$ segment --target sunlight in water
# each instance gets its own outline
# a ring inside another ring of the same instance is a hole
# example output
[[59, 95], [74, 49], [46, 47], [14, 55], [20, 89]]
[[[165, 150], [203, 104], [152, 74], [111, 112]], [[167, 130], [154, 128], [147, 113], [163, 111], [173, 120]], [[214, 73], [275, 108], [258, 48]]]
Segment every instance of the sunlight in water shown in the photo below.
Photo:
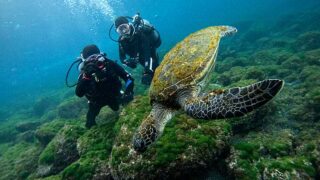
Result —
[[113, 9], [112, 5], [117, 5], [121, 4], [121, 1], [119, 0], [64, 0], [64, 3], [70, 8], [72, 13], [74, 14], [83, 13], [92, 13], [92, 11], [97, 10], [97, 14], [96, 15], [99, 13], [104, 15], [108, 18], [115, 19], [115, 15], [114, 8]]

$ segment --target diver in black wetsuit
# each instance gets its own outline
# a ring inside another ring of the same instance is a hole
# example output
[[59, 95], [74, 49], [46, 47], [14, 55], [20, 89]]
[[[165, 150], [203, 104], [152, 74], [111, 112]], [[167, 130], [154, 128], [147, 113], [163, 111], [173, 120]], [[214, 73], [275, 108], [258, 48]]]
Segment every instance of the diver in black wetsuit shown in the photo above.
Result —
[[[107, 105], [114, 111], [118, 111], [120, 103], [126, 103], [130, 102], [133, 98], [133, 94], [134, 80], [129, 73], [126, 72], [123, 68], [113, 61], [108, 59], [105, 55], [101, 54], [97, 46], [93, 45], [87, 45], [83, 50], [81, 56], [83, 61], [80, 65], [80, 74], [75, 92], [78, 97], [82, 97], [85, 95], [89, 102], [89, 109], [87, 115], [86, 127], [90, 128], [94, 125], [96, 125], [95, 118], [99, 113], [102, 107]], [[119, 77], [125, 81], [125, 92], [122, 97], [121, 91], [122, 85]]]
[[[159, 32], [146, 20], [142, 19], [138, 14], [133, 17], [133, 22], [129, 23], [128, 18], [121, 16], [116, 19], [114, 24], [116, 29], [120, 36], [118, 40], [119, 44], [119, 51], [120, 61], [124, 64], [132, 68], [136, 68], [138, 62], [144, 67], [142, 79], [142, 83], [148, 85], [150, 84], [154, 74], [155, 70], [159, 64], [159, 58], [156, 50], [161, 44], [161, 40]], [[128, 54], [129, 58], [126, 58]]]

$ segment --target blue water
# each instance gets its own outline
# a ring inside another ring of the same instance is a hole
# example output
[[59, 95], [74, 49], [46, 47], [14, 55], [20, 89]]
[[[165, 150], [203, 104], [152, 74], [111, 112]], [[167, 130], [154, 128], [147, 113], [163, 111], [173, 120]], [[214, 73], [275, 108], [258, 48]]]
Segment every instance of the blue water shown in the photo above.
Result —
[[52, 1], [46, 0], [1, 0], [0, 6], [0, 85], [1, 107], [12, 107], [16, 104], [30, 104], [38, 97], [44, 94], [48, 94], [67, 89], [64, 84], [64, 80], [67, 68], [85, 45], [95, 43], [112, 59], [118, 59], [117, 44], [108, 38], [108, 30], [116, 16], [123, 15], [133, 16], [137, 11], [141, 13], [142, 17], [151, 21], [161, 33], [163, 43], [158, 52], [165, 52], [186, 35], [203, 27], [223, 24], [232, 25], [238, 22], [250, 20], [257, 21], [270, 21], [286, 14], [314, 9], [320, 5], [320, 0], [280, 0], [247, 0], [243, 1], [237, 0], [202, 0], [198, 1], [192, 0], [63, 0]]

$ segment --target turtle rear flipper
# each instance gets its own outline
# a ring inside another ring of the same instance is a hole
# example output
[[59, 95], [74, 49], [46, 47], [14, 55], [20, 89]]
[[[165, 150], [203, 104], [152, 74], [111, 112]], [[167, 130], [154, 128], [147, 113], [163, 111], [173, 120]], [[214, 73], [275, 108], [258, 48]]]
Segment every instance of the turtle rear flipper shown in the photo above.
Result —
[[283, 86], [284, 81], [271, 79], [269, 80], [264, 80], [245, 87], [241, 87], [233, 88], [223, 91], [219, 92], [213, 92], [209, 93], [205, 96], [200, 97], [196, 98], [190, 98], [185, 101], [182, 105], [187, 114], [195, 118], [204, 119], [212, 119], [227, 118], [243, 116], [244, 115], [263, 105], [269, 101], [280, 91]]

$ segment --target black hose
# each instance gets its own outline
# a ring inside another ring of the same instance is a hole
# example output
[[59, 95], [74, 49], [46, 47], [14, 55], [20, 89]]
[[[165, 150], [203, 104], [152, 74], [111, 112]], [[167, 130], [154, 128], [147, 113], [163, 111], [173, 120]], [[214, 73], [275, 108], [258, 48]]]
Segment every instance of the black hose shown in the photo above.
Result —
[[68, 70], [66, 75], [65, 82], [67, 87], [73, 87], [77, 85], [79, 83], [72, 84], [74, 85], [69, 85], [68, 80], [69, 74], [71, 70], [74, 65], [74, 64], [79, 63], [83, 60], [80, 59], [78, 59], [72, 63]]
[[[109, 29], [109, 33], [107, 34], [109, 34], [109, 38], [113, 41], [119, 43], [119, 41], [114, 39], [111, 35], [111, 31], [114, 26], [114, 24], [112, 24]], [[125, 18], [132, 20], [133, 18], [129, 16], [125, 16]]]
[[112, 24], [109, 29], [109, 37], [112, 41], [116, 42], [120, 42], [117, 40], [113, 39], [111, 35], [111, 31], [114, 25], [115, 24]]

